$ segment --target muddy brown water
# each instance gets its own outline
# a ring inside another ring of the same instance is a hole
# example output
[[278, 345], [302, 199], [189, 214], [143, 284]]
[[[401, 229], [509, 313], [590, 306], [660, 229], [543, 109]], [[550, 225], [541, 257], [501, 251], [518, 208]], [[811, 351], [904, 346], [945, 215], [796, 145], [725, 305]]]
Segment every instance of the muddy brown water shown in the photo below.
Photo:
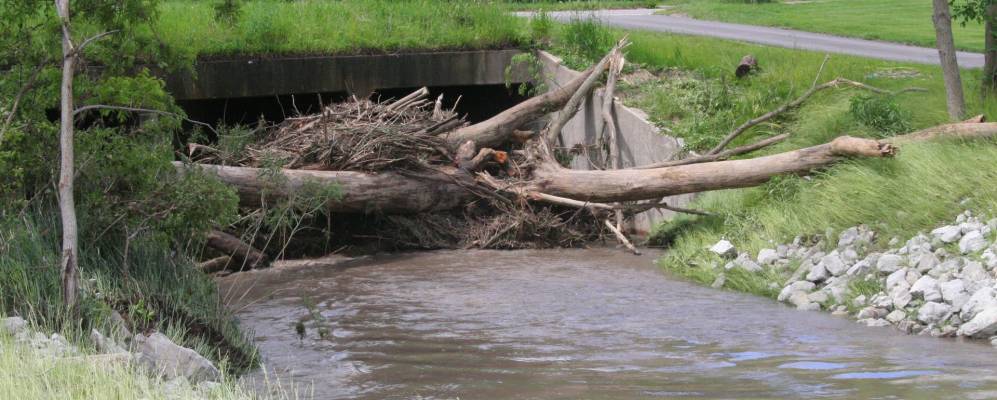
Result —
[[[762, 298], [702, 287], [669, 276], [653, 265], [653, 256], [636, 257], [613, 249], [526, 251], [445, 251], [372, 257], [341, 268], [306, 268], [238, 274], [222, 281], [222, 288], [246, 328], [254, 331], [267, 368], [242, 379], [262, 389], [263, 381], [278, 377], [284, 387], [296, 387], [303, 399], [594, 399], [669, 398], [883, 398], [923, 399], [997, 397], [997, 352], [989, 344], [908, 336], [889, 328], [869, 328], [823, 313], [798, 311]], [[298, 321], [306, 321], [305, 337], [300, 339], [294, 327]]]

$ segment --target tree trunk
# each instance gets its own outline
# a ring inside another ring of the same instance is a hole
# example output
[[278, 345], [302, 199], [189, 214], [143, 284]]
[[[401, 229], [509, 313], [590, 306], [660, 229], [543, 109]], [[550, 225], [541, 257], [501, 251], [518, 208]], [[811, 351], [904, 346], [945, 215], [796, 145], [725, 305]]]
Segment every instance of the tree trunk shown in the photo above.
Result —
[[61, 19], [63, 37], [62, 42], [63, 59], [61, 88], [60, 121], [60, 177], [58, 186], [59, 204], [62, 228], [62, 267], [61, 274], [63, 300], [68, 309], [74, 309], [77, 303], [79, 274], [78, 267], [77, 234], [77, 222], [74, 197], [74, 145], [73, 88], [75, 53], [70, 34], [70, 24], [69, 0], [56, 0], [57, 12]]
[[997, 4], [991, 4], [986, 6], [984, 18], [985, 52], [985, 62], [982, 75], [981, 90], [983, 97], [991, 96], [997, 88], [997, 38], [994, 37], [993, 25], [997, 22], [993, 19], [997, 18]]
[[[339, 185], [344, 195], [339, 199], [330, 199], [327, 203], [327, 210], [333, 212], [366, 213], [416, 213], [452, 209], [465, 204], [477, 197], [457, 183], [462, 179], [469, 179], [469, 175], [451, 168], [444, 172], [410, 176], [389, 172], [376, 174], [348, 171], [329, 171], [283, 170], [283, 183], [277, 188], [259, 179], [261, 169], [200, 164], [195, 164], [207, 173], [218, 177], [221, 181], [238, 188], [242, 206], [259, 207], [264, 200], [271, 201], [287, 197], [310, 183]], [[173, 164], [181, 171], [186, 171], [189, 166], [179, 162]]]
[[566, 85], [520, 103], [485, 121], [458, 129], [446, 136], [451, 147], [455, 149], [469, 140], [473, 141], [479, 148], [489, 147], [493, 148], [501, 146], [508, 142], [514, 131], [522, 126], [562, 107], [582, 85], [591, 74], [600, 72], [591, 67]]
[[238, 270], [247, 270], [266, 266], [268, 261], [266, 256], [260, 251], [236, 237], [230, 234], [216, 230], [211, 230], [207, 236], [206, 246], [219, 250], [237, 261]]
[[[755, 186], [764, 183], [774, 176], [789, 174], [805, 174], [851, 157], [892, 157], [896, 152], [895, 144], [933, 139], [941, 137], [970, 138], [997, 136], [997, 123], [956, 123], [928, 129], [881, 141], [843, 136], [825, 144], [758, 158], [726, 161], [718, 161], [650, 169], [633, 169], [594, 171], [570, 170], [551, 163], [543, 163], [531, 171], [532, 175], [526, 182], [508, 189], [518, 192], [537, 202], [552, 197], [574, 201], [578, 204], [624, 202], [656, 199], [679, 194]], [[457, 208], [476, 198], [459, 181], [468, 175], [452, 169], [434, 175], [408, 176], [393, 173], [371, 174], [348, 172], [283, 170], [291, 185], [273, 194], [286, 196], [301, 182], [310, 181], [326, 184], [339, 184], [346, 194], [345, 198], [329, 202], [329, 209], [336, 212], [369, 212], [373, 210], [397, 213], [412, 213]], [[216, 175], [223, 181], [236, 187], [245, 205], [259, 205], [262, 184], [258, 179], [260, 169], [203, 165], [206, 170]], [[178, 168], [188, 168], [181, 163]]]
[[965, 105], [962, 84], [956, 54], [951, 24], [952, 20], [948, 0], [933, 0], [933, 6], [934, 10], [933, 21], [936, 33], [936, 41], [946, 88], [948, 109], [950, 117], [953, 121], [961, 120], [965, 112]]

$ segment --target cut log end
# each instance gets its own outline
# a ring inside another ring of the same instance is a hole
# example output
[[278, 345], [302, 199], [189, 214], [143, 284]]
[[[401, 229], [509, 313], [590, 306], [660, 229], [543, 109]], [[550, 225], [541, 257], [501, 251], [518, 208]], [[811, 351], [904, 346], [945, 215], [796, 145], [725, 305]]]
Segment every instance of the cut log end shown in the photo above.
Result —
[[853, 156], [878, 158], [893, 157], [898, 153], [898, 148], [890, 143], [877, 141], [876, 140], [859, 138], [848, 136], [842, 136], [835, 139], [830, 143], [831, 149], [831, 154], [839, 156]]
[[745, 55], [741, 60], [736, 69], [735, 74], [737, 78], [741, 78], [756, 70], [758, 65], [757, 59], [751, 55]]

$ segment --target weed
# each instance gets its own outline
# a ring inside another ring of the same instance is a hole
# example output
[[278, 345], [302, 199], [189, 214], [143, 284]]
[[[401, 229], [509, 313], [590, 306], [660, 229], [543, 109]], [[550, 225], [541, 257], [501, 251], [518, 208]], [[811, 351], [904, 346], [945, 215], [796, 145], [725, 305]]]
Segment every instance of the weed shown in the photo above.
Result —
[[855, 299], [860, 296], [865, 296], [867, 301], [877, 294], [885, 290], [881, 281], [874, 277], [870, 278], [868, 277], [864, 279], [855, 279], [850, 282], [847, 289], [844, 303], [852, 314], [857, 313], [861, 307], [855, 304]]
[[851, 98], [849, 112], [856, 120], [877, 131], [879, 137], [888, 137], [896, 134], [910, 131], [910, 125], [911, 113], [899, 105], [893, 96], [879, 95], [858, 95]]

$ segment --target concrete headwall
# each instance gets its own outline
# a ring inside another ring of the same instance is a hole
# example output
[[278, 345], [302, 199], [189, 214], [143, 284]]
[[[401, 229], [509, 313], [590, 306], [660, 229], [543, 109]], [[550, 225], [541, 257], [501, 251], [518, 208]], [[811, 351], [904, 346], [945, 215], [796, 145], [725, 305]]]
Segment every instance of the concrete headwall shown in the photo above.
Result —
[[[375, 90], [422, 87], [495, 85], [506, 84], [506, 67], [512, 64], [512, 57], [523, 52], [514, 49], [504, 50], [460, 51], [363, 55], [341, 55], [298, 57], [256, 57], [248, 56], [220, 59], [198, 60], [193, 74], [184, 72], [171, 74], [165, 78], [169, 91], [179, 100], [192, 100], [255, 97], [308, 93], [345, 92], [365, 97]], [[514, 83], [523, 82], [527, 74], [517, 67], [509, 78]]]
[[[680, 156], [683, 145], [678, 139], [662, 134], [659, 129], [647, 120], [646, 115], [642, 111], [624, 106], [619, 101], [615, 101], [613, 110], [617, 132], [617, 142], [620, 153], [620, 168], [637, 166], [675, 159]], [[603, 123], [602, 112], [603, 90], [599, 89], [588, 96], [579, 111], [564, 127], [561, 137], [563, 146], [569, 148], [594, 143]], [[548, 53], [540, 51], [539, 57], [544, 67], [545, 84], [551, 89], [566, 84], [581, 73], [564, 66], [561, 59]], [[639, 233], [647, 233], [656, 222], [667, 219], [674, 215], [672, 211], [652, 210], [635, 216], [631, 229]], [[592, 169], [597, 160], [587, 159], [582, 153], [572, 159], [571, 168], [584, 170]], [[693, 194], [670, 196], [664, 200], [674, 206], [683, 206], [692, 200]]]

